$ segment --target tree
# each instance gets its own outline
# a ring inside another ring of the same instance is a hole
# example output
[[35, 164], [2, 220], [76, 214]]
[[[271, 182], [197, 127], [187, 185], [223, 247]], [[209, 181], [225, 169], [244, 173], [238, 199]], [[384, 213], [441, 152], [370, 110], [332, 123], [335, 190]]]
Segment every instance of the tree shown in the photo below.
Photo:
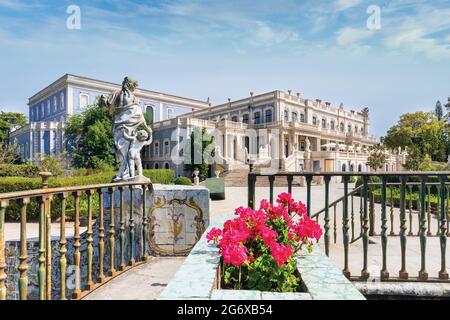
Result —
[[67, 140], [67, 149], [71, 152], [74, 163], [76, 167], [99, 168], [106, 166], [112, 166], [116, 164], [115, 158], [112, 152], [112, 148], [114, 144], [112, 129], [113, 119], [106, 109], [102, 108], [95, 104], [87, 108], [82, 114], [72, 116], [69, 120], [65, 131]]
[[445, 122], [437, 119], [433, 112], [416, 112], [403, 114], [397, 124], [391, 127], [388, 131], [384, 140], [384, 144], [387, 148], [394, 149], [408, 147], [409, 150], [416, 147], [415, 151], [423, 157], [427, 154], [435, 161], [446, 161], [446, 147], [445, 126]]
[[421, 165], [424, 158], [424, 156], [419, 149], [420, 148], [414, 147], [412, 147], [408, 149], [408, 154], [406, 158], [404, 166], [406, 170], [411, 170], [415, 171], [419, 170]]
[[367, 159], [367, 163], [366, 163], [371, 169], [375, 170], [383, 168], [385, 165], [387, 160], [386, 153], [385, 155], [386, 150], [384, 146], [380, 144], [378, 144], [371, 147], [370, 146], [369, 153], [370, 153]]
[[215, 143], [215, 139], [207, 132], [206, 128], [194, 127], [194, 128], [184, 147], [184, 161], [186, 170], [193, 171], [197, 168], [200, 172], [199, 174], [200, 178], [204, 180], [208, 177], [209, 168], [212, 163], [212, 157], [214, 157]]
[[443, 109], [440, 101], [438, 100], [436, 103], [435, 110], [435, 114], [438, 120], [442, 120], [443, 116]]
[[0, 114], [0, 146], [1, 146], [8, 142], [9, 135], [11, 131], [15, 129], [23, 126], [27, 123], [27, 119], [25, 115], [21, 113], [13, 112], [5, 112], [1, 111]]

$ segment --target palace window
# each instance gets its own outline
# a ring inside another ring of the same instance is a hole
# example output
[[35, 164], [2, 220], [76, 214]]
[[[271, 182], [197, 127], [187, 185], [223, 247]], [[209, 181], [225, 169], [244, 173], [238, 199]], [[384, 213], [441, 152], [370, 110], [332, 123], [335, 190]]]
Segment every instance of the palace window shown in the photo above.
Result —
[[65, 108], [65, 98], [64, 93], [61, 93], [60, 98], [60, 104], [61, 110], [64, 110]]
[[269, 109], [265, 111], [265, 122], [268, 123], [272, 122], [273, 121], [272, 118], [272, 109]]
[[260, 124], [261, 122], [261, 113], [259, 112], [255, 112], [254, 115], [254, 124]]
[[168, 162], [165, 162], [164, 167], [166, 169], [170, 169], [170, 166]]
[[351, 125], [348, 125], [347, 129], [348, 133], [351, 133], [352, 132]]
[[167, 111], [167, 119], [172, 119], [173, 117], [173, 110], [172, 108], [168, 108]]
[[231, 120], [232, 118], [232, 122], [238, 122], [238, 116], [234, 115], [235, 116], [232, 116]]
[[159, 157], [159, 150], [160, 152], [159, 147], [159, 142], [155, 142], [154, 145], [154, 157]]
[[291, 114], [292, 120], [293, 122], [297, 122], [298, 120], [298, 116], [297, 112], [292, 112], [292, 116]]
[[158, 163], [154, 163], [154, 169], [159, 169], [159, 164]]
[[317, 125], [317, 117], [315, 116], [313, 116], [312, 120], [312, 124], [315, 125]]
[[340, 124], [340, 131], [343, 132], [345, 131], [344, 123], [342, 121]]
[[306, 114], [302, 113], [300, 115], [300, 122], [305, 123], [305, 115]]
[[354, 132], [357, 133], [358, 133], [358, 126], [355, 126], [354, 128]]
[[289, 121], [289, 112], [290, 111], [286, 110], [284, 112], [284, 119], [286, 122]]
[[335, 130], [335, 123], [333, 119], [330, 123], [330, 126], [331, 130]]
[[58, 97], [54, 96], [53, 101], [53, 112], [56, 112], [57, 108], [57, 98]]
[[246, 124], [250, 123], [249, 122], [249, 114], [243, 114], [243, 118], [242, 122]]
[[40, 113], [39, 117], [41, 120], [44, 116], [44, 103], [42, 103], [40, 107]]
[[325, 129], [326, 127], [326, 119], [322, 119], [321, 124], [322, 122], [322, 128]]
[[85, 94], [80, 94], [79, 99], [79, 107], [82, 109], [86, 108], [89, 104], [89, 95]]
[[46, 113], [46, 115], [49, 115], [50, 113], [50, 100], [47, 100]]
[[164, 156], [169, 156], [170, 152], [170, 142], [166, 140], [165, 142], [164, 140]]
[[146, 108], [146, 121], [148, 125], [153, 124], [154, 120], [154, 111], [153, 106], [149, 105], [147, 105]]

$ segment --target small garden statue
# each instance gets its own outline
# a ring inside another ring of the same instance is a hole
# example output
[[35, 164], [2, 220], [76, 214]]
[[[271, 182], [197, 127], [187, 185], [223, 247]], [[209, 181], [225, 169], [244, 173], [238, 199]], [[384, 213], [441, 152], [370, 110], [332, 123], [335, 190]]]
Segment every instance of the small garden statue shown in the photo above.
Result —
[[199, 173], [200, 173], [198, 169], [199, 168], [195, 168], [195, 170], [193, 172], [194, 179], [194, 183], [195, 185], [199, 185], [200, 183]]

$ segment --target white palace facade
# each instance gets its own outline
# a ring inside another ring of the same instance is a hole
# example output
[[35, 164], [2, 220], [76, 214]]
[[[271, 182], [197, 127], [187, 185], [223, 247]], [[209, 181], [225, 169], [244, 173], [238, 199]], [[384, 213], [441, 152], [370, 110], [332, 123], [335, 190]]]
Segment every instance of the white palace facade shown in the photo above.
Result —
[[[143, 151], [142, 157], [144, 168], [165, 168], [174, 170], [176, 174], [190, 176], [190, 172], [185, 171], [184, 147], [194, 127], [202, 127], [215, 136], [217, 146], [214, 159], [222, 171], [230, 171], [247, 168], [249, 163], [259, 166], [285, 171], [370, 171], [366, 164], [370, 146], [378, 143], [377, 139], [369, 135], [369, 115], [367, 107], [361, 111], [345, 108], [342, 104], [337, 107], [318, 99], [312, 100], [304, 98], [299, 93], [295, 94], [278, 90], [256, 95], [252, 93], [246, 98], [213, 106], [208, 102], [137, 88], [136, 94], [140, 101], [140, 106], [152, 125], [153, 131], [153, 143]], [[94, 104], [97, 98], [103, 94], [109, 94], [121, 88], [119, 84], [70, 74], [66, 74], [29, 98], [29, 124], [11, 133], [11, 142], [17, 143], [19, 155], [23, 161], [40, 161], [45, 156], [55, 156], [67, 150], [70, 154], [71, 148], [67, 144], [64, 133], [67, 121], [73, 115], [82, 113], [87, 106]], [[383, 171], [401, 171], [405, 153], [388, 153], [388, 160]]]

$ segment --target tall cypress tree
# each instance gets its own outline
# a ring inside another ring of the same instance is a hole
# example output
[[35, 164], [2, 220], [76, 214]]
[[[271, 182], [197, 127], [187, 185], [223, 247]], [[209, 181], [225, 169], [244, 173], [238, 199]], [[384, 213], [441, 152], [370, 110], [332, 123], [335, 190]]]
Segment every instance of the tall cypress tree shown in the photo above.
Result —
[[438, 120], [441, 120], [443, 117], [443, 109], [440, 101], [438, 100], [436, 103], [435, 110], [435, 114]]

